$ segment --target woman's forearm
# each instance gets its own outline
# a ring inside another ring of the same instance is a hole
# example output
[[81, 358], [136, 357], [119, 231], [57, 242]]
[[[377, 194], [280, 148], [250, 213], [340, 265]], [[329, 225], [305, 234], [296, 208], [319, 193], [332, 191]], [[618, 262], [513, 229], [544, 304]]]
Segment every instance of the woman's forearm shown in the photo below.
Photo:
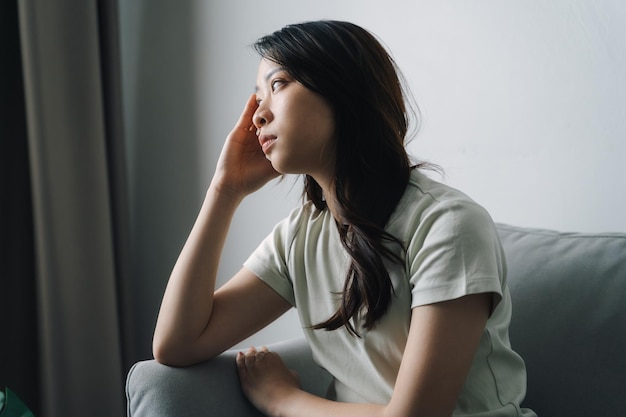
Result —
[[313, 395], [301, 390], [294, 392], [283, 401], [279, 401], [272, 415], [279, 417], [331, 417], [335, 416], [340, 417], [385, 417], [386, 406], [373, 404], [344, 403], [328, 400]]
[[153, 355], [161, 362], [173, 365], [185, 365], [202, 358], [195, 358], [197, 350], [195, 344], [210, 320], [213, 306], [213, 296], [219, 262], [229, 228], [236, 209], [241, 201], [240, 196], [221, 191], [218, 186], [212, 185], [207, 192], [203, 205], [191, 232], [182, 250], [170, 276], [160, 309], [153, 340]]

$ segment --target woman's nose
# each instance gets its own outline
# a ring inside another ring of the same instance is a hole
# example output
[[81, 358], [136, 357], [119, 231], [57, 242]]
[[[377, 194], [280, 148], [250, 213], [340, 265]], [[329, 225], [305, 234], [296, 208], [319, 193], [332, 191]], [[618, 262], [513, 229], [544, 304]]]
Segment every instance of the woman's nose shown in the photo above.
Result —
[[260, 128], [264, 126], [270, 122], [271, 120], [271, 112], [265, 107], [261, 104], [261, 105], [255, 112], [253, 116], [253, 122], [255, 126], [255, 127]]

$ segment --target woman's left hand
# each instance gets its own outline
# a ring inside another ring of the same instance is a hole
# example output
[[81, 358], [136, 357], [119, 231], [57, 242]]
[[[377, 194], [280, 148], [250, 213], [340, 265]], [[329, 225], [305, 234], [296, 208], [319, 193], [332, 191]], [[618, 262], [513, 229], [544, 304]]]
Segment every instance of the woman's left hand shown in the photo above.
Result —
[[288, 369], [278, 354], [270, 351], [265, 347], [257, 349], [253, 347], [244, 352], [239, 352], [236, 359], [242, 390], [252, 404], [267, 415], [273, 415], [272, 411], [277, 408], [278, 401], [285, 400], [290, 393], [300, 390], [299, 380], [294, 371]]

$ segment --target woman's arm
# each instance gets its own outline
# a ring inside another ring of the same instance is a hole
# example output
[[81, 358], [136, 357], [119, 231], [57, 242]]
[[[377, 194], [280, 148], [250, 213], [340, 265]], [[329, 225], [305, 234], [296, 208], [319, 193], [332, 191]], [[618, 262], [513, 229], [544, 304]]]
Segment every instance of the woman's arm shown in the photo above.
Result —
[[450, 417], [468, 373], [490, 312], [492, 294], [476, 294], [454, 300], [413, 308], [410, 330], [401, 365], [391, 400], [385, 405], [340, 403], [313, 396], [299, 389], [295, 381], [283, 365], [278, 356], [270, 352], [258, 352], [252, 349], [236, 358], [244, 392], [256, 406], [269, 415], [283, 417], [297, 416], [302, 417], [332, 416], [351, 417], [402, 417], [407, 416]]
[[239, 120], [229, 135], [220, 156], [214, 176], [197, 219], [171, 274], [162, 302], [153, 339], [153, 355], [160, 362], [176, 366], [188, 365], [213, 357], [274, 319], [289, 308], [289, 304], [248, 270], [243, 269], [233, 277], [232, 281], [214, 295], [217, 271], [224, 244], [235, 211], [244, 197], [258, 189], [278, 174], [264, 156], [252, 126], [252, 117], [257, 107], [254, 94], [249, 99]]

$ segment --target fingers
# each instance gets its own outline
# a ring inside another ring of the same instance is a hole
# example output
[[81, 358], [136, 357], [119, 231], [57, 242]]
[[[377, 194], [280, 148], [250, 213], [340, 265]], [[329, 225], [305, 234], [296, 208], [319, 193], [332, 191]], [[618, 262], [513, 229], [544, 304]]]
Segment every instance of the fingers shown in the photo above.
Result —
[[256, 352], [255, 356], [255, 360], [258, 360], [256, 361], [263, 359], [268, 352], [269, 354], [269, 351], [267, 347], [263, 346]]
[[263, 359], [270, 351], [266, 346], [261, 346], [258, 350], [254, 347], [249, 348], [246, 352], [239, 352], [236, 357], [237, 365], [241, 368], [248, 368], [254, 365], [259, 361]]
[[266, 354], [270, 352], [268, 348], [265, 346], [263, 346], [259, 348], [254, 347], [250, 347], [245, 353], [241, 352], [246, 358], [251, 357], [251, 358], [262, 359]]
[[258, 107], [256, 100], [256, 95], [252, 94], [249, 98], [236, 125], [236, 129], [252, 132], [256, 131], [256, 128], [253, 123], [253, 117], [255, 112]]

